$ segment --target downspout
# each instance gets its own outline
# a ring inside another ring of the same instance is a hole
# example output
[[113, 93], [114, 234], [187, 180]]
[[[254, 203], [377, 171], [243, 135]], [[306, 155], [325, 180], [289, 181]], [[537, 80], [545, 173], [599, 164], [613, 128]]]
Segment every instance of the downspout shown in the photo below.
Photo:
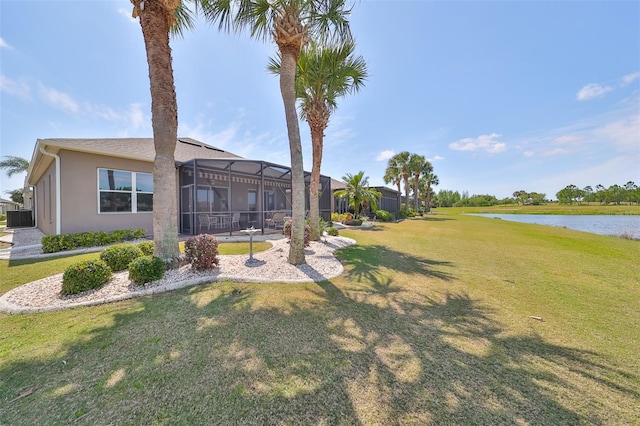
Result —
[[61, 182], [60, 178], [61, 174], [60, 169], [60, 157], [57, 155], [46, 151], [45, 147], [42, 145], [39, 146], [39, 151], [44, 155], [53, 157], [55, 159], [56, 169], [56, 234], [61, 234], [61, 192], [60, 190], [61, 186]]

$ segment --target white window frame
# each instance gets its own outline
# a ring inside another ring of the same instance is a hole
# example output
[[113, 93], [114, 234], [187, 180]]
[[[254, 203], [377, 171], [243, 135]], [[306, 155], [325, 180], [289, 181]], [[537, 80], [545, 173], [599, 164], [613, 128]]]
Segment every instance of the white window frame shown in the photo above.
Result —
[[[145, 211], [137, 212], [137, 198], [138, 194], [150, 194], [153, 196], [154, 192], [143, 191], [139, 191], [135, 189], [137, 185], [137, 175], [142, 174], [149, 175], [153, 177], [152, 173], [142, 172], [109, 168], [97, 168], [97, 206], [98, 214], [149, 214], [153, 213], [153, 210], [149, 211]], [[129, 173], [131, 174], [131, 179], [132, 187], [131, 191], [121, 190], [100, 190], [100, 171], [102, 170], [108, 171], [110, 170], [118, 172]], [[117, 212], [101, 211], [100, 196], [102, 192], [111, 192], [131, 194], [131, 211], [123, 212]]]

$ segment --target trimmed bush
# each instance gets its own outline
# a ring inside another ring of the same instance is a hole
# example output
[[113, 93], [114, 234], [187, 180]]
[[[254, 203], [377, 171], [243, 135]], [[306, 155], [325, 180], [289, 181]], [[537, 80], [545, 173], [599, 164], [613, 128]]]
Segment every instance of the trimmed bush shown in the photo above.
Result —
[[98, 288], [108, 281], [112, 274], [110, 267], [103, 260], [88, 260], [75, 263], [66, 268], [63, 277], [61, 292], [62, 295], [69, 295], [76, 294], [93, 289]]
[[129, 279], [134, 283], [138, 285], [142, 285], [162, 278], [165, 270], [164, 263], [160, 258], [152, 256], [142, 256], [133, 260], [129, 265]]
[[338, 236], [339, 234], [339, 232], [337, 228], [333, 227], [330, 227], [326, 229], [327, 234], [330, 236]]
[[152, 241], [144, 241], [137, 244], [137, 247], [142, 251], [145, 256], [153, 256], [154, 250], [154, 242]]
[[100, 253], [100, 259], [104, 261], [111, 269], [113, 271], [120, 271], [126, 269], [131, 261], [144, 255], [143, 251], [134, 244], [117, 244], [107, 248]]
[[146, 229], [140, 228], [138, 229], [131, 229], [119, 230], [108, 232], [101, 231], [95, 232], [88, 232], [69, 234], [50, 235], [44, 236], [41, 240], [43, 253], [53, 253], [66, 250], [71, 250], [80, 247], [89, 247], [102, 246], [131, 240], [144, 237], [146, 233]]
[[377, 210], [375, 213], [377, 219], [384, 222], [388, 222], [391, 221], [392, 218], [391, 214], [387, 211], [383, 210]]
[[[305, 223], [304, 232], [304, 247], [308, 247], [310, 245], [311, 237], [311, 229], [310, 225], [306, 224]], [[286, 221], [283, 227], [283, 233], [286, 237], [290, 239], [291, 235], [292, 222], [293, 221], [290, 220]]]
[[194, 270], [202, 270], [215, 268], [218, 263], [218, 241], [214, 236], [207, 234], [202, 234], [189, 238], [185, 243], [185, 255]]

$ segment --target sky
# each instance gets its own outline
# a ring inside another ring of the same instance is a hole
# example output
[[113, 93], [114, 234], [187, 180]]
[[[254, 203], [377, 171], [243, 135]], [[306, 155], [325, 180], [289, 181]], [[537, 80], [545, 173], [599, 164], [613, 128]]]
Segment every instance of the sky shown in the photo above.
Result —
[[[356, 2], [349, 17], [358, 52], [367, 62], [369, 77], [361, 92], [341, 99], [325, 133], [322, 173], [338, 179], [364, 170], [371, 186], [381, 186], [389, 157], [402, 151], [424, 155], [432, 164], [441, 184], [436, 188], [507, 197], [517, 190], [544, 193], [550, 198], [570, 183], [579, 187], [640, 182], [640, 1], [366, 1]], [[139, 21], [132, 20], [130, 0], [90, 1], [58, 1], [0, 0], [0, 154], [31, 158], [37, 138], [73, 138], [152, 137], [148, 69]], [[277, 47], [271, 42], [251, 39], [247, 33], [229, 34], [199, 19], [195, 30], [171, 40], [179, 119], [179, 137], [190, 137], [248, 158], [290, 165], [289, 147], [278, 79], [264, 69]], [[300, 122], [305, 170], [311, 170], [311, 148], [308, 124]], [[0, 197], [8, 198], [5, 191], [23, 187], [24, 175], [10, 178], [0, 175]]]

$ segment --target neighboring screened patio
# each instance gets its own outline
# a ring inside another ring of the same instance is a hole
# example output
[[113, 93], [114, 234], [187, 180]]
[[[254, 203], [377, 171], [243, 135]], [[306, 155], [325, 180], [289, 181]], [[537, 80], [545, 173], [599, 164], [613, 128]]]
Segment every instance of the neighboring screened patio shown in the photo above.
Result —
[[[190, 235], [203, 233], [233, 235], [245, 235], [239, 231], [251, 227], [262, 229], [262, 233], [281, 233], [285, 220], [291, 217], [291, 168], [263, 161], [240, 159], [196, 159], [180, 165], [178, 169], [180, 190], [179, 206], [180, 210], [180, 233]], [[331, 210], [331, 200], [330, 177], [320, 176], [320, 216], [325, 220], [330, 220]], [[305, 211], [309, 209], [309, 187], [310, 174], [305, 171]]]

